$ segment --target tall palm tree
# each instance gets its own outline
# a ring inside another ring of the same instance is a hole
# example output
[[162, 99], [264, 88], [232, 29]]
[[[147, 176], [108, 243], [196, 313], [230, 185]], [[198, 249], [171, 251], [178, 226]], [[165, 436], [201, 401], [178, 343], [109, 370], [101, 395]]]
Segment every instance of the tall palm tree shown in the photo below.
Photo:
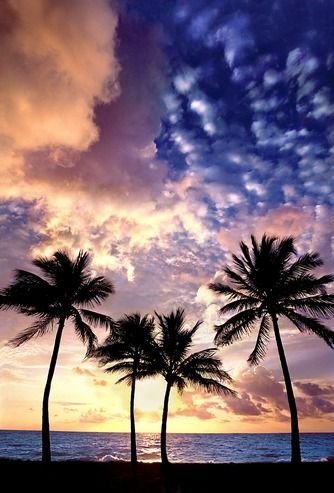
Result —
[[225, 296], [229, 302], [220, 309], [221, 314], [236, 313], [224, 323], [216, 326], [215, 342], [219, 345], [229, 345], [247, 335], [257, 326], [259, 327], [256, 344], [248, 359], [249, 365], [257, 365], [265, 356], [267, 343], [269, 339], [272, 324], [285, 383], [291, 418], [291, 462], [301, 462], [301, 457], [297, 408], [278, 323], [278, 318], [284, 316], [297, 327], [300, 332], [315, 334], [324, 340], [330, 347], [334, 348], [334, 332], [317, 319], [321, 317], [327, 317], [334, 314], [334, 294], [327, 294], [326, 285], [334, 281], [334, 276], [330, 275], [316, 277], [311, 271], [324, 264], [317, 253], [307, 253], [298, 257], [294, 244], [294, 239], [290, 237], [280, 239], [263, 235], [260, 245], [252, 235], [250, 249], [244, 242], [240, 242], [241, 256], [233, 255], [233, 267], [225, 267], [224, 271], [228, 280], [226, 284], [217, 282], [209, 285], [212, 290]]
[[109, 329], [112, 327], [112, 321], [110, 317], [91, 310], [94, 305], [98, 305], [114, 291], [113, 284], [101, 276], [94, 277], [89, 270], [88, 266], [90, 257], [87, 252], [80, 251], [76, 257], [72, 258], [68, 252], [59, 250], [54, 253], [51, 258], [41, 257], [33, 260], [33, 265], [42, 271], [43, 277], [31, 272], [16, 269], [14, 281], [6, 288], [1, 291], [0, 306], [5, 309], [13, 309], [20, 313], [37, 318], [33, 325], [23, 331], [10, 341], [13, 346], [17, 347], [35, 337], [42, 336], [54, 328], [54, 323], [58, 326], [43, 397], [42, 414], [42, 461], [47, 462], [51, 461], [51, 456], [49, 422], [49, 398], [52, 381], [56, 365], [63, 330], [67, 319], [72, 321], [75, 332], [87, 347], [87, 355], [94, 349], [97, 339], [89, 324], [96, 326], [104, 326]]
[[211, 348], [191, 353], [191, 348], [193, 344], [193, 337], [201, 325], [199, 321], [190, 329], [185, 328], [185, 323], [184, 310], [178, 308], [175, 312], [173, 311], [166, 316], [156, 313], [159, 323], [160, 331], [157, 340], [155, 365], [167, 383], [164, 400], [161, 429], [161, 459], [163, 463], [168, 463], [166, 438], [168, 411], [170, 392], [174, 385], [180, 393], [189, 385], [210, 392], [222, 393], [226, 395], [235, 395], [234, 391], [225, 386], [222, 382], [226, 381], [231, 382], [231, 378], [226, 371], [222, 370], [222, 363], [220, 359], [215, 356], [216, 348]]
[[104, 372], [114, 373], [119, 372], [124, 374], [116, 383], [125, 382], [131, 386], [130, 403], [131, 450], [131, 463], [136, 464], [137, 458], [134, 405], [135, 397], [136, 380], [156, 374], [150, 355], [152, 351], [154, 324], [154, 319], [146, 315], [142, 318], [138, 312], [130, 315], [126, 315], [115, 323], [114, 329], [101, 346], [100, 346], [92, 353], [92, 357], [97, 358], [101, 366], [110, 365], [105, 368]]

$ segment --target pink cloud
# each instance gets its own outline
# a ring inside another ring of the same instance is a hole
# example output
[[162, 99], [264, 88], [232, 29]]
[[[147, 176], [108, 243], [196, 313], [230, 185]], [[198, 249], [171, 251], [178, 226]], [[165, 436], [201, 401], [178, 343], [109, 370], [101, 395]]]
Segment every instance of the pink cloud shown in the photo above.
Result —
[[114, 54], [114, 48], [117, 17], [110, 7], [108, 0], [75, 0], [69, 3], [61, 1], [56, 3], [51, 0], [27, 0], [16, 2], [5, 0], [1, 5], [2, 23], [11, 27], [0, 30], [0, 41], [2, 48], [0, 55], [0, 65], [6, 68], [6, 76], [0, 80], [0, 136], [13, 148], [31, 150], [45, 146], [63, 146], [78, 149], [85, 149], [98, 138], [98, 130], [94, 121], [94, 105], [98, 102], [108, 102], [119, 94], [117, 82], [119, 66]]
[[203, 420], [217, 419], [216, 412], [219, 407], [217, 407], [217, 400], [215, 396], [213, 398], [206, 394], [202, 394], [196, 391], [187, 391], [182, 394], [182, 398], [181, 403], [177, 408], [172, 410], [169, 414], [170, 417], [180, 417], [178, 416], [191, 417]]
[[270, 210], [266, 215], [258, 219], [255, 226], [256, 234], [261, 237], [263, 233], [275, 236], [286, 236], [293, 235], [295, 238], [302, 234], [306, 230], [310, 223], [310, 215], [306, 208], [288, 206], [284, 206], [279, 208]]
[[[262, 367], [259, 367], [254, 370], [248, 369], [241, 372], [236, 380], [237, 387], [243, 391], [239, 399], [231, 400], [227, 400], [227, 408], [232, 412], [253, 416], [266, 414], [268, 419], [284, 422], [289, 420], [289, 415], [287, 398], [284, 385], [276, 380], [271, 372]], [[303, 392], [306, 397], [301, 397], [296, 395], [297, 408], [300, 419], [312, 417], [319, 417], [334, 413], [334, 390], [332, 385], [321, 385], [310, 382], [296, 382], [295, 387]]]
[[225, 400], [226, 405], [226, 409], [230, 412], [237, 415], [246, 416], [259, 416], [264, 413], [267, 413], [268, 411], [261, 403], [255, 402], [251, 399], [250, 395], [243, 391], [241, 395], [235, 398], [227, 397]]
[[280, 411], [285, 410], [287, 406], [287, 399], [284, 387], [284, 385], [276, 380], [271, 372], [260, 366], [254, 370], [250, 369], [245, 370], [239, 374], [237, 381], [237, 387], [251, 395], [253, 400], [261, 402], [269, 402]]
[[298, 381], [294, 382], [294, 384], [295, 388], [296, 387], [306, 395], [311, 397], [315, 396], [317, 397], [321, 395], [329, 395], [334, 396], [334, 386], [332, 385], [325, 386], [310, 382], [303, 382]]

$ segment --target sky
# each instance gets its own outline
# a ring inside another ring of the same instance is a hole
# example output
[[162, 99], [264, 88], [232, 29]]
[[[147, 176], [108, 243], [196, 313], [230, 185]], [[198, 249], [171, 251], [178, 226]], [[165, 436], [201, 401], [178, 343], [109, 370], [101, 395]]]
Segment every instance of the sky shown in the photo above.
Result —
[[[116, 318], [126, 313], [166, 313], [180, 306], [185, 307], [188, 325], [204, 320], [193, 349], [211, 348], [221, 300], [207, 289], [207, 284], [219, 276], [241, 240], [248, 242], [251, 234], [294, 235], [299, 253], [316, 250], [325, 261], [321, 272], [334, 273], [334, 13], [331, 0], [112, 0], [0, 0], [0, 246], [1, 286], [8, 284], [15, 268], [31, 270], [31, 259], [65, 247], [74, 253], [83, 248], [93, 253], [92, 270], [113, 280], [116, 292], [100, 309]], [[272, 340], [262, 365], [251, 370], [246, 363], [257, 332], [219, 352], [225, 368], [233, 376], [238, 398], [225, 398], [187, 388], [182, 396], [172, 393], [168, 429], [172, 432], [289, 432], [289, 414], [277, 352]], [[84, 361], [85, 350], [68, 324], [64, 334], [50, 399], [51, 428], [55, 430], [102, 431], [129, 431], [129, 389], [89, 361]], [[41, 425], [41, 400], [55, 334], [49, 334], [15, 349], [8, 346], [8, 341], [31, 321], [7, 311], [0, 314], [0, 429], [39, 429]], [[332, 350], [314, 336], [301, 334], [283, 319], [279, 322], [297, 400], [301, 431], [334, 431], [334, 362]], [[159, 378], [138, 384], [136, 401], [137, 431], [159, 432], [164, 384]], [[107, 334], [99, 328], [97, 334], [101, 343]]]

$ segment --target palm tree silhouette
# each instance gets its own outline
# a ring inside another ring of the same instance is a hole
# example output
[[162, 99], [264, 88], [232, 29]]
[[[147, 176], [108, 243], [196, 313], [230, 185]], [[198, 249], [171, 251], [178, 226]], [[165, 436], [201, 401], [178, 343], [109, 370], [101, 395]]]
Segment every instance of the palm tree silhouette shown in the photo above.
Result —
[[154, 363], [159, 372], [165, 379], [167, 383], [164, 400], [161, 429], [161, 459], [163, 463], [168, 463], [166, 438], [168, 411], [170, 393], [173, 386], [176, 386], [180, 394], [189, 385], [210, 392], [224, 393], [226, 395], [233, 395], [236, 393], [221, 383], [225, 381], [231, 382], [231, 378], [227, 372], [222, 369], [222, 363], [220, 359], [215, 356], [216, 348], [205, 349], [197, 352], [190, 353], [193, 342], [193, 337], [201, 325], [200, 320], [190, 329], [185, 328], [184, 310], [178, 308], [175, 312], [173, 311], [167, 316], [156, 314], [159, 321], [160, 332], [159, 332], [156, 343], [156, 354]]
[[93, 350], [97, 341], [96, 337], [89, 324], [96, 326], [102, 325], [110, 329], [112, 325], [112, 318], [88, 309], [100, 304], [114, 291], [113, 284], [101, 276], [93, 277], [88, 268], [90, 257], [87, 252], [80, 251], [76, 258], [72, 258], [68, 252], [59, 250], [54, 253], [51, 258], [41, 257], [33, 260], [33, 264], [41, 270], [44, 277], [41, 277], [34, 273], [23, 270], [15, 270], [15, 280], [6, 288], [2, 290], [0, 302], [2, 309], [13, 309], [20, 313], [38, 318], [32, 326], [24, 330], [11, 340], [10, 344], [16, 347], [37, 336], [42, 336], [52, 329], [56, 322], [58, 326], [43, 396], [42, 417], [42, 461], [47, 462], [51, 461], [50, 433], [49, 422], [49, 396], [65, 322], [71, 320], [77, 335], [87, 347], [87, 355]]
[[126, 315], [115, 323], [114, 329], [101, 346], [100, 346], [92, 353], [92, 357], [97, 358], [102, 366], [113, 364], [103, 371], [111, 373], [119, 372], [125, 374], [116, 383], [125, 382], [131, 386], [130, 407], [131, 449], [131, 461], [134, 465], [137, 461], [137, 455], [134, 408], [136, 380], [150, 376], [156, 373], [151, 357], [154, 327], [154, 319], [146, 315], [142, 318], [138, 312], [130, 315]]
[[263, 235], [260, 245], [252, 235], [251, 238], [252, 246], [250, 250], [244, 242], [240, 242], [241, 256], [233, 255], [233, 268], [225, 267], [224, 271], [228, 280], [228, 284], [216, 282], [209, 285], [212, 290], [227, 297], [228, 302], [220, 310], [221, 314], [237, 313], [221, 325], [216, 326], [215, 342], [219, 345], [229, 345], [247, 335], [259, 322], [259, 330], [255, 346], [248, 359], [249, 365], [257, 365], [265, 356], [267, 343], [270, 336], [270, 327], [272, 323], [285, 383], [291, 418], [291, 462], [301, 462], [301, 457], [297, 408], [278, 323], [278, 317], [284, 316], [294, 324], [300, 332], [312, 333], [323, 339], [330, 347], [334, 348], [334, 333], [316, 318], [334, 314], [334, 295], [327, 294], [325, 285], [334, 281], [334, 276], [327, 275], [317, 278], [310, 271], [324, 264], [317, 253], [307, 253], [301, 256], [297, 256], [293, 238], [289, 237], [280, 239]]

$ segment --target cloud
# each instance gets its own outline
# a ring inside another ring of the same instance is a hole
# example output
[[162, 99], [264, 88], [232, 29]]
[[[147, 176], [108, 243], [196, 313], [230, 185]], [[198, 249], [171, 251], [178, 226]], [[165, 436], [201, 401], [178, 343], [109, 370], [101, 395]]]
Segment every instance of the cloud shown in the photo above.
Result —
[[86, 412], [81, 414], [79, 420], [81, 423], [85, 423], [96, 424], [103, 423], [109, 420], [109, 416], [106, 414], [106, 410], [103, 408], [91, 408]]
[[73, 373], [74, 373], [81, 376], [93, 377], [92, 381], [94, 386], [99, 386], [103, 387], [107, 386], [108, 382], [106, 380], [102, 379], [95, 378], [95, 373], [92, 371], [86, 368], [84, 368], [76, 367], [72, 369]]
[[79, 150], [87, 149], [98, 137], [98, 130], [94, 120], [94, 107], [97, 102], [108, 102], [119, 95], [118, 79], [119, 67], [114, 52], [117, 17], [106, 0], [75, 0], [69, 4], [64, 1], [55, 3], [50, 0], [26, 0], [22, 1], [5, 0], [1, 5], [2, 25], [0, 32], [1, 51], [0, 58], [0, 65], [6, 68], [6, 77], [1, 77], [0, 88], [0, 139], [14, 149], [34, 150], [46, 146], [60, 146], [69, 147]]
[[246, 416], [261, 416], [259, 415], [269, 412], [261, 403], [257, 403], [253, 402], [249, 394], [242, 392], [241, 397], [237, 396], [236, 398], [229, 398], [229, 397], [225, 399], [226, 405], [226, 409], [231, 412], [237, 415]]
[[240, 389], [245, 391], [256, 401], [264, 403], [268, 402], [280, 411], [287, 409], [287, 398], [283, 384], [277, 381], [272, 373], [263, 367], [259, 366], [255, 370], [249, 369], [242, 371], [239, 376], [237, 385]]
[[89, 376], [94, 377], [95, 375], [92, 371], [86, 368], [85, 368], [76, 367], [72, 369], [73, 373], [80, 375]]
[[311, 397], [316, 397], [324, 395], [330, 395], [334, 396], [334, 386], [331, 385], [325, 386], [310, 382], [306, 382], [296, 381], [295, 383], [294, 381], [294, 386], [298, 388], [304, 394]]
[[99, 386], [103, 387], [107, 386], [108, 382], [106, 380], [100, 379], [101, 380], [97, 379], [95, 379], [94, 378], [93, 383], [95, 386]]
[[320, 415], [330, 413], [334, 413], [334, 402], [320, 398], [321, 397], [314, 397], [311, 402], [312, 406], [310, 413], [310, 416], [314, 416], [318, 414], [319, 413]]
[[279, 236], [287, 236], [292, 235], [296, 238], [305, 232], [305, 230], [309, 228], [311, 217], [310, 211], [305, 206], [305, 208], [289, 206], [284, 206], [279, 208], [269, 210], [264, 216], [258, 219], [256, 227], [257, 236], [261, 236], [265, 231], [268, 235]]
[[216, 418], [215, 407], [211, 405], [209, 401], [205, 400], [199, 400], [199, 398], [203, 399], [203, 395], [196, 392], [188, 392], [183, 392], [182, 396], [181, 405], [174, 410], [169, 413], [170, 418], [171, 416], [176, 418], [181, 416], [186, 417], [193, 417], [202, 420], [210, 420]]
[[7, 382], [18, 382], [22, 380], [23, 380], [22, 376], [17, 373], [17, 372], [7, 369], [3, 368], [5, 369], [0, 369], [0, 381], [2, 382], [6, 381]]
[[143, 410], [139, 408], [135, 410], [136, 419], [139, 421], [158, 422], [162, 421], [161, 420], [161, 412], [157, 411]]
[[[289, 420], [289, 411], [287, 398], [284, 385], [275, 378], [272, 372], [262, 367], [257, 367], [255, 370], [249, 369], [241, 371], [236, 379], [237, 389], [242, 391], [240, 398], [227, 400], [227, 409], [238, 414], [249, 416], [266, 415], [266, 419], [272, 419], [283, 422]], [[296, 381], [293, 386], [307, 397], [302, 397], [297, 394], [296, 399], [299, 418], [302, 420], [307, 418], [322, 417], [334, 413], [334, 388], [330, 385], [322, 385], [312, 382], [304, 382]]]
[[[0, 33], [9, 49], [2, 52], [4, 66], [8, 67], [8, 78], [15, 77], [15, 84], [8, 83], [2, 92], [5, 104], [13, 100], [22, 102], [24, 115], [9, 112], [15, 124], [3, 117], [0, 129], [2, 159], [0, 197], [15, 207], [19, 204], [30, 205], [31, 217], [36, 217], [35, 223], [28, 217], [25, 222], [25, 231], [30, 233], [30, 250], [35, 254], [52, 254], [55, 248], [85, 249], [94, 250], [95, 266], [119, 271], [130, 280], [134, 280], [133, 247], [146, 248], [153, 239], [158, 240], [163, 230], [168, 234], [181, 228], [180, 216], [192, 228], [196, 228], [196, 216], [181, 204], [156, 204], [154, 198], [162, 192], [167, 170], [165, 164], [157, 160], [154, 139], [159, 134], [161, 106], [159, 93], [164, 82], [162, 75], [163, 59], [158, 41], [160, 35], [156, 28], [149, 28], [137, 19], [125, 18], [118, 28], [117, 59], [115, 53], [117, 15], [106, 0], [72, 1], [70, 9], [61, 1], [55, 6], [49, 1], [26, 2], [17, 13], [14, 2], [6, 2], [4, 9], [7, 28]], [[27, 76], [19, 76], [19, 70], [27, 70]], [[43, 19], [44, 12], [48, 14], [45, 23]], [[53, 127], [48, 129], [44, 119]], [[138, 53], [138, 44], [143, 47]], [[29, 69], [34, 62], [34, 70]]]

